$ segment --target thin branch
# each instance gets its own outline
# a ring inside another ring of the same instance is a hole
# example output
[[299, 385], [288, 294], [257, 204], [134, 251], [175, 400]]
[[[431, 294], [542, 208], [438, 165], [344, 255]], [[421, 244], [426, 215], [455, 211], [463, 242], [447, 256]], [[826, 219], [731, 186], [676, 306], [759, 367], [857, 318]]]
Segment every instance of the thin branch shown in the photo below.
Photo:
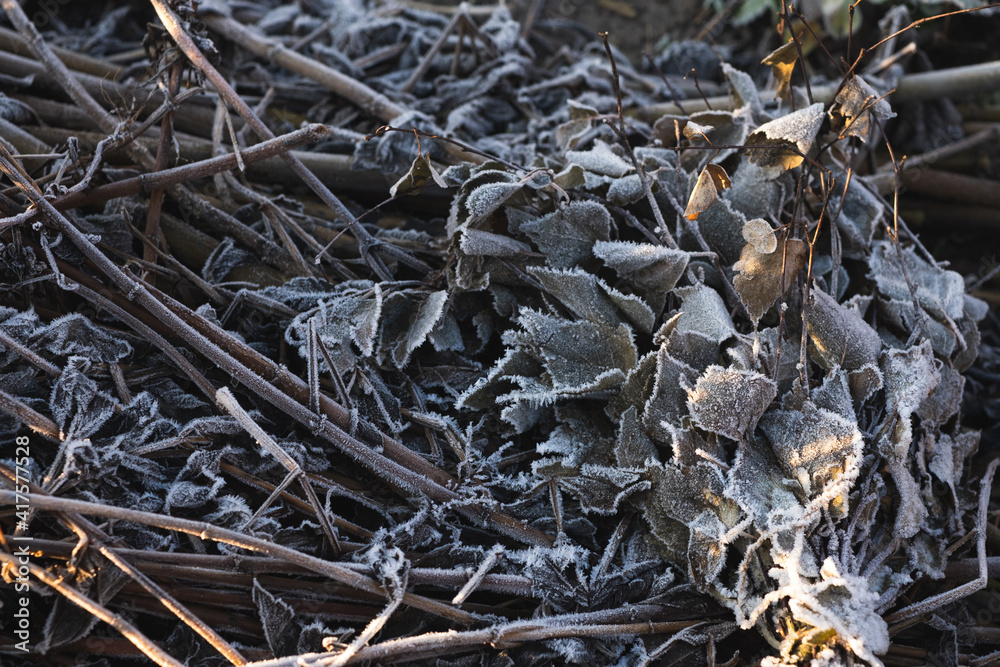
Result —
[[[96, 601], [81, 593], [58, 577], [30, 561], [19, 563], [19, 559], [10, 554], [0, 551], [0, 561], [14, 568], [26, 567], [35, 578], [60, 594], [68, 600], [111, 626], [128, 639], [151, 660], [164, 667], [183, 667], [183, 665], [161, 649], [133, 625]], [[14, 493], [9, 491], [0, 491], [0, 497]]]
[[[400, 249], [376, 240], [354, 217], [336, 196], [295, 156], [285, 153], [282, 157], [307, 186], [343, 221], [347, 222], [352, 234], [358, 240], [362, 257], [382, 280], [391, 280], [391, 274], [381, 259], [371, 252], [377, 249], [389, 256], [423, 273], [431, 271], [429, 266]], [[178, 17], [163, 0], [151, 0], [157, 14], [171, 36], [196, 68], [203, 72], [227, 102], [255, 132], [263, 140], [274, 138], [274, 134], [232, 88], [228, 82], [207, 59], [192, 38], [187, 33]], [[277, 61], [283, 53], [294, 59], [303, 57], [274, 44], [276, 51], [271, 52], [272, 45], [268, 45], [268, 51]], [[243, 29], [239, 34], [245, 46], [255, 42], [255, 36]], [[228, 19], [220, 19], [214, 23], [231, 27], [239, 25]]]
[[[384, 596], [385, 590], [374, 580], [340, 564], [321, 559], [263, 539], [250, 536], [203, 522], [90, 502], [38, 494], [20, 494], [7, 490], [0, 490], [0, 506], [9, 506], [27, 502], [33, 509], [45, 509], [70, 512], [138, 523], [176, 531], [254, 551], [290, 562], [367, 593]], [[439, 601], [406, 592], [402, 603], [462, 624], [469, 624], [475, 621], [475, 616]]]

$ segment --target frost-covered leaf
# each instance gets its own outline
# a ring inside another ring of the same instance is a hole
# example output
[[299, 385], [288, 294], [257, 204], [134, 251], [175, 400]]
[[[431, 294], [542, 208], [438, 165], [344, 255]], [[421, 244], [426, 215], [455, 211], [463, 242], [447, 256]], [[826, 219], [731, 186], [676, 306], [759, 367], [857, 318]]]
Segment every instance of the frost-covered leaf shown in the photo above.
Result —
[[953, 416], [959, 413], [965, 383], [965, 379], [958, 370], [947, 366], [942, 366], [938, 371], [940, 380], [930, 395], [921, 402], [915, 413], [919, 416], [925, 428], [930, 429], [942, 426]]
[[753, 117], [759, 117], [763, 111], [763, 107], [757, 87], [750, 75], [733, 67], [728, 63], [723, 63], [722, 68], [725, 76], [731, 87], [736, 98], [736, 108], [748, 107]]
[[504, 333], [504, 342], [516, 350], [508, 353], [486, 378], [467, 391], [458, 401], [465, 405], [490, 405], [488, 397], [492, 393], [498, 402], [506, 405], [501, 414], [504, 419], [521, 427], [530, 427], [539, 416], [538, 408], [553, 403], [561, 398], [579, 396], [606, 391], [623, 383], [628, 373], [636, 364], [637, 354], [629, 329], [624, 324], [615, 328], [587, 321], [574, 322], [523, 309], [518, 319], [521, 329]]
[[620, 503], [633, 494], [651, 488], [651, 482], [642, 478], [639, 473], [612, 466], [604, 466], [584, 463], [576, 475], [560, 478], [558, 483], [580, 501], [582, 511], [607, 515], [617, 513]]
[[578, 268], [567, 270], [550, 269], [542, 267], [531, 267], [530, 272], [548, 292], [568, 308], [570, 312], [578, 318], [597, 323], [604, 323], [610, 326], [617, 326], [621, 321], [616, 310], [604, 291], [598, 285], [599, 280], [595, 275]]
[[[748, 154], [751, 161], [767, 169], [774, 174], [800, 166], [812, 145], [825, 116], [823, 103], [818, 103], [788, 114], [760, 126], [748, 137], [746, 146], [750, 149]], [[755, 145], [763, 148], [753, 149]]]
[[201, 277], [211, 284], [218, 284], [224, 282], [233, 270], [245, 265], [254, 263], [258, 260], [253, 254], [241, 247], [230, 237], [226, 237], [210, 254], [201, 270]]
[[34, 333], [33, 344], [56, 355], [83, 357], [94, 363], [112, 363], [120, 361], [132, 352], [131, 346], [125, 341], [111, 335], [103, 329], [97, 327], [85, 316], [75, 313], [54, 319], [49, 325]]
[[436, 291], [421, 299], [415, 299], [410, 295], [399, 292], [395, 292], [386, 297], [384, 302], [379, 335], [379, 355], [389, 355], [397, 368], [402, 368], [407, 364], [412, 353], [423, 344], [443, 314], [449, 296], [446, 291]]
[[657, 450], [655, 446], [645, 433], [636, 406], [631, 406], [622, 415], [619, 427], [618, 441], [615, 447], [615, 459], [618, 465], [623, 468], [640, 469], [645, 468], [648, 461], [657, 459]]
[[[554, 411], [558, 424], [547, 440], [536, 445], [536, 451], [539, 455], [548, 456], [556, 464], [548, 463], [541, 464], [547, 469], [554, 470], [556, 475], [574, 474], [586, 463], [602, 465], [610, 462], [613, 443], [611, 436], [606, 430], [607, 425], [599, 415], [579, 408], [578, 404], [571, 402], [556, 406]], [[536, 474], [541, 474], [540, 462], [536, 461], [532, 466]]]
[[350, 346], [353, 342], [364, 356], [371, 356], [374, 351], [383, 309], [383, 294], [379, 285], [366, 281], [342, 283], [333, 295], [327, 295], [315, 312], [307, 311], [294, 318], [285, 333], [285, 340], [298, 348], [301, 356], [307, 357], [310, 337], [310, 326], [314, 327], [318, 335], [330, 354], [335, 365], [335, 371], [341, 374], [348, 372], [356, 364], [356, 357]]
[[719, 539], [725, 531], [726, 520], [736, 520], [736, 506], [723, 496], [724, 480], [718, 467], [702, 461], [683, 468], [670, 464], [652, 468], [653, 487], [645, 502], [644, 514], [652, 533], [673, 558], [683, 557], [696, 582], [703, 585], [714, 579], [724, 558], [724, 548]]
[[901, 462], [905, 460], [912, 442], [912, 430], [911, 417], [931, 394], [940, 381], [941, 376], [937, 369], [932, 348], [929, 342], [925, 340], [905, 350], [889, 349], [884, 356], [881, 365], [885, 386], [886, 408], [899, 416], [899, 422], [892, 436], [894, 443], [893, 452], [884, 452]]
[[254, 577], [252, 592], [252, 598], [257, 607], [257, 613], [263, 627], [264, 636], [272, 653], [277, 657], [291, 655], [295, 649], [298, 632], [293, 608], [281, 599], [266, 591]]
[[747, 221], [744, 226], [742, 232], [744, 239], [753, 246], [757, 253], [762, 254], [769, 254], [774, 252], [777, 247], [777, 239], [773, 229], [768, 222], [760, 218], [756, 218]]
[[530, 237], [541, 252], [545, 254], [548, 262], [553, 268], [569, 268], [582, 262], [592, 256], [592, 249], [596, 241], [605, 241], [609, 240], [611, 218], [606, 208], [594, 201], [572, 201], [563, 208], [545, 216], [527, 222], [521, 226], [521, 231]]
[[644, 192], [641, 180], [638, 174], [632, 174], [612, 180], [608, 188], [606, 197], [608, 202], [616, 206], [625, 207], [638, 201], [644, 197]]
[[[837, 221], [838, 228], [844, 237], [844, 256], [850, 258], [866, 258], [870, 251], [872, 241], [883, 220], [885, 210], [879, 198], [857, 178], [848, 178], [843, 174], [835, 174], [836, 180], [834, 198], [843, 201]], [[843, 188], [839, 187], [840, 182], [846, 184]]]
[[516, 176], [495, 162], [489, 162], [476, 168], [460, 186], [457, 195], [452, 202], [447, 229], [448, 234], [453, 236], [460, 228], [474, 223], [493, 212], [523, 187]]
[[724, 265], [730, 265], [737, 262], [745, 244], [742, 234], [742, 230], [746, 222], [746, 217], [738, 210], [734, 209], [732, 205], [727, 199], [723, 198], [718, 201], [700, 214], [698, 220], [688, 224], [695, 224], [711, 250], [719, 255], [720, 263]]
[[758, 218], [778, 219], [782, 209], [794, 195], [794, 186], [791, 180], [791, 175], [781, 175], [777, 178], [771, 178], [767, 170], [744, 158], [733, 176], [733, 187], [726, 191], [723, 197], [732, 208], [740, 211], [747, 219]]
[[586, 170], [598, 174], [618, 178], [626, 175], [633, 167], [612, 150], [611, 146], [603, 141], [595, 140], [593, 148], [587, 151], [566, 151], [565, 156], [567, 162], [579, 165]]
[[671, 442], [670, 425], [680, 425], [682, 417], [687, 415], [686, 403], [687, 397], [681, 381], [689, 385], [695, 381], [699, 374], [697, 370], [670, 355], [663, 345], [655, 358], [657, 363], [654, 386], [644, 407], [643, 420], [648, 432], [664, 443]]
[[902, 266], [894, 244], [889, 241], [877, 241], [873, 244], [870, 262], [870, 276], [875, 282], [879, 292], [887, 297], [899, 300], [912, 300], [910, 289], [906, 281], [907, 276], [915, 291], [918, 302], [929, 314], [938, 319], [958, 320], [963, 316], [965, 287], [961, 276], [957, 273], [932, 265], [918, 256], [913, 247], [902, 248]]
[[889, 649], [889, 634], [887, 624], [877, 612], [879, 597], [871, 588], [868, 579], [854, 574], [840, 572], [834, 559], [829, 557], [824, 560], [818, 581], [803, 578], [798, 571], [798, 563], [793, 561], [785, 567], [772, 570], [777, 580], [779, 598], [788, 598], [787, 604], [795, 621], [804, 625], [819, 637], [829, 635], [846, 644], [857, 657], [870, 664], [881, 664], [876, 655], [884, 654]]
[[166, 494], [165, 507], [168, 512], [172, 508], [188, 509], [201, 507], [216, 497], [227, 481], [220, 475], [220, 462], [223, 455], [232, 450], [228, 447], [223, 450], [205, 451], [196, 451], [190, 454], [184, 466], [170, 485]]
[[678, 331], [696, 331], [717, 342], [721, 342], [736, 333], [727, 309], [720, 295], [713, 289], [705, 285], [698, 285], [690, 287], [676, 288], [675, 291], [683, 300], [680, 317], [676, 325]]
[[616, 394], [611, 396], [604, 410], [612, 420], [619, 420], [623, 413], [631, 407], [641, 410], [646, 402], [655, 380], [657, 352], [650, 352], [643, 356], [629, 373], [624, 384]]
[[532, 594], [560, 611], [574, 610], [585, 594], [583, 587], [584, 574], [587, 569], [587, 557], [590, 553], [582, 547], [573, 545], [567, 541], [563, 541], [550, 548], [535, 547], [516, 555], [523, 564], [520, 569], [531, 582]]
[[506, 235], [470, 228], [463, 231], [459, 244], [461, 249], [466, 255], [477, 256], [486, 256], [510, 258], [527, 255], [533, 251], [530, 245]]
[[726, 547], [722, 540], [727, 528], [713, 511], [703, 510], [688, 526], [690, 533], [690, 539], [688, 549], [688, 564], [691, 577], [700, 586], [705, 587], [713, 583], [719, 575], [724, 565], [726, 551]]
[[[755, 326], [763, 315], [784, 293], [794, 282], [797, 275], [805, 265], [808, 257], [808, 247], [803, 241], [783, 236], [780, 241], [775, 240], [775, 249], [771, 252], [763, 255], [751, 241], [744, 247], [740, 260], [732, 267], [741, 273], [734, 278], [734, 288], [745, 306]], [[761, 235], [773, 239], [775, 236], [769, 225], [765, 224], [768, 231]]]
[[837, 368], [826, 376], [820, 386], [812, 390], [810, 398], [816, 406], [830, 411], [848, 420], [856, 419], [847, 373], [842, 369]]
[[787, 95], [794, 66], [798, 58], [798, 50], [794, 39], [776, 49], [760, 62], [771, 67], [773, 78], [779, 83], [774, 99], [781, 99]]
[[473, 219], [484, 218], [495, 211], [525, 186], [523, 182], [513, 180], [509, 182], [503, 181], [484, 184], [469, 192], [465, 200], [465, 205]]
[[828, 484], [844, 483], [849, 484], [856, 478], [864, 445], [862, 436], [853, 420], [849, 420], [828, 410], [816, 406], [810, 401], [806, 401], [800, 410], [775, 410], [764, 415], [759, 422], [761, 430], [766, 434], [777, 457], [786, 474], [793, 479], [799, 481], [806, 495], [812, 497], [822, 492]]
[[746, 434], [753, 432], [757, 422], [777, 395], [777, 388], [772, 380], [757, 372], [728, 369], [718, 366], [710, 366], [698, 380], [693, 389], [688, 390], [687, 406], [695, 424], [701, 429], [722, 435], [738, 442], [743, 440]]
[[841, 131], [841, 136], [856, 136], [866, 143], [871, 133], [873, 115], [878, 121], [884, 121], [895, 116], [886, 100], [865, 81], [860, 76], [854, 75], [846, 81], [835, 99], [835, 106], [831, 113], [831, 118], [841, 116], [844, 127]]
[[749, 441], [737, 450], [736, 461], [729, 474], [725, 491], [726, 497], [734, 500], [747, 515], [753, 518], [755, 525], [762, 529], [770, 528], [770, 522], [776, 517], [792, 515], [802, 506], [786, 483], [782, 468], [772, 448], [768, 447], [762, 438], [758, 438], [754, 441]]
[[649, 244], [618, 241], [599, 241], [593, 245], [593, 254], [603, 260], [606, 265], [615, 270], [619, 277], [627, 281], [636, 289], [670, 292], [687, 268], [689, 254], [683, 251]]
[[86, 373], [90, 367], [90, 361], [83, 357], [71, 356], [53, 388], [50, 400], [50, 408], [54, 419], [65, 439], [84, 439], [96, 432], [112, 415], [117, 402], [107, 392], [100, 389], [95, 381], [87, 377]]
[[[600, 378], [610, 372], [620, 374], [619, 382], [624, 381], [625, 373], [636, 364], [636, 351], [627, 328], [622, 325], [615, 329], [587, 322], [575, 322], [552, 328], [552, 336], [540, 349], [541, 357], [557, 391], [563, 389], [570, 390], [584, 388], [594, 384]], [[522, 315], [521, 323], [526, 326], [527, 319]]]
[[687, 121], [684, 125], [682, 132], [685, 137], [689, 139], [693, 139], [699, 136], [703, 136], [715, 129], [710, 125], [703, 125], [693, 121]]
[[618, 310], [623, 314], [625, 319], [639, 332], [645, 334], [651, 333], [656, 320], [656, 316], [650, 306], [638, 296], [631, 294], [626, 294], [617, 290], [601, 280], [598, 284]]
[[818, 361], [826, 370], [838, 365], [850, 371], [856, 370], [867, 364], [876, 364], [882, 345], [882, 341], [876, 332], [855, 312], [839, 304], [831, 297], [814, 285], [810, 293], [811, 303], [808, 319], [808, 333]]

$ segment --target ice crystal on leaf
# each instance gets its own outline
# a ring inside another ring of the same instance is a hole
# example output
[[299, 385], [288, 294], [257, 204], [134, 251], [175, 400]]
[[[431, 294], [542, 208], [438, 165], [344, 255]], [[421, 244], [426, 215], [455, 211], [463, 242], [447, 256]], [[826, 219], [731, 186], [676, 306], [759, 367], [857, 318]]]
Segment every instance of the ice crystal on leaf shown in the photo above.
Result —
[[[825, 114], [824, 105], [819, 102], [803, 109], [791, 113], [759, 126], [747, 139], [747, 146], [760, 146], [760, 149], [751, 149], [749, 156], [751, 161], [766, 169], [771, 174], [775, 176], [783, 171], [797, 167], [802, 163], [812, 146]], [[789, 147], [782, 150], [782, 146]]]
[[725, 369], [719, 366], [710, 366], [698, 380], [693, 389], [688, 390], [687, 404], [695, 425], [704, 430], [722, 435], [740, 442], [747, 433], [752, 433], [758, 420], [775, 398], [777, 390], [772, 380], [756, 372]]
[[565, 207], [546, 216], [528, 222], [521, 226], [521, 230], [529, 237], [546, 257], [549, 264], [556, 268], [570, 268], [592, 257], [592, 250], [596, 242], [609, 240], [611, 219], [607, 209], [596, 202], [584, 201], [574, 201]]

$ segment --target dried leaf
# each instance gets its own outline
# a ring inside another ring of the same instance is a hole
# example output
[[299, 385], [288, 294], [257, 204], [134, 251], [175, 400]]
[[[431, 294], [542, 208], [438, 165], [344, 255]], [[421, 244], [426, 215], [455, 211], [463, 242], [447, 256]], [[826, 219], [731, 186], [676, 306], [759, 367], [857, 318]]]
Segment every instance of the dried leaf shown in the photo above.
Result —
[[793, 70], [798, 57], [798, 50], [796, 46], [795, 37], [787, 43], [779, 47], [763, 59], [761, 63], [771, 67], [773, 77], [779, 83], [774, 99], [784, 98], [788, 93]]
[[[779, 241], [775, 240], [775, 250], [767, 254], [761, 254], [753, 242], [747, 243], [742, 252], [740, 260], [732, 267], [741, 273], [734, 278], [734, 288], [745, 306], [755, 326], [763, 315], [784, 293], [794, 282], [796, 277], [805, 265], [808, 257], [808, 246], [801, 240], [784, 237]], [[767, 229], [764, 235], [764, 241], [775, 236], [769, 225], [765, 222]], [[758, 236], [757, 243], [762, 242]]]
[[723, 168], [716, 164], [708, 164], [703, 170], [690, 196], [684, 215], [690, 220], [696, 220], [700, 214], [711, 206], [718, 198], [718, 193], [731, 186], [731, 181]]
[[[799, 166], [810, 149], [825, 117], [824, 106], [821, 102], [788, 114], [760, 126], [747, 139], [748, 156], [751, 161], [767, 169], [769, 173], [776, 175], [784, 171]], [[754, 149], [756, 145], [764, 148]]]
[[426, 184], [428, 179], [432, 179], [435, 184], [442, 188], [447, 188], [448, 184], [437, 171], [431, 162], [428, 154], [417, 154], [410, 168], [389, 190], [390, 196], [394, 198], [398, 196], [418, 194]]
[[777, 239], [774, 230], [767, 221], [759, 218], [747, 220], [742, 231], [744, 239], [753, 246], [757, 253], [762, 254], [768, 254], [773, 253], [777, 246]]
[[841, 136], [856, 136], [866, 143], [870, 136], [873, 124], [872, 116], [879, 121], [884, 121], [895, 116], [886, 100], [865, 81], [860, 76], [854, 75], [846, 81], [835, 99], [835, 106], [831, 113], [831, 119], [840, 116], [844, 126], [841, 132]]

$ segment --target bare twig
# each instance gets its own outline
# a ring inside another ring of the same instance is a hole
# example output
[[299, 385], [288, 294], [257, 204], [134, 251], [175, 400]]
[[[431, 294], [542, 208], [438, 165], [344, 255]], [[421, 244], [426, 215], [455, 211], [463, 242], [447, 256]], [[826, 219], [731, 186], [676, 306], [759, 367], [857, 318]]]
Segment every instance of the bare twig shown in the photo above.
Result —
[[[284, 153], [282, 157], [292, 169], [342, 221], [347, 222], [353, 235], [358, 239], [362, 257], [382, 279], [392, 279], [389, 270], [378, 256], [371, 253], [378, 248], [387, 255], [422, 272], [430, 272], [430, 267], [400, 249], [379, 242], [362, 226], [331, 191], [294, 156]], [[155, 10], [171, 36], [196, 68], [202, 71], [229, 104], [262, 139], [273, 139], [274, 135], [242, 98], [238, 96], [226, 80], [205, 57], [192, 38], [188, 35], [176, 14], [161, 0], [151, 0]], [[268, 51], [277, 60], [283, 53], [294, 60], [303, 57], [276, 45], [268, 45]], [[258, 41], [250, 31], [243, 30], [235, 32], [245, 46]], [[228, 19], [221, 19], [215, 23], [230, 28], [239, 25]], [[376, 101], [373, 97], [368, 103], [374, 105]], [[278, 51], [270, 52], [271, 47], [276, 47]]]
[[[33, 508], [72, 512], [134, 522], [180, 532], [266, 554], [301, 566], [312, 572], [324, 575], [357, 589], [380, 596], [385, 595], [383, 588], [374, 580], [342, 565], [321, 559], [272, 542], [201, 522], [147, 512], [76, 500], [37, 494], [20, 494], [7, 490], [0, 490], [0, 506], [12, 505], [18, 502], [28, 502]], [[407, 592], [402, 599], [405, 604], [459, 623], [468, 624], [476, 620], [473, 615], [441, 602]]]
[[[0, 561], [13, 567], [26, 567], [35, 578], [59, 593], [68, 600], [111, 626], [127, 638], [149, 658], [158, 665], [170, 667], [183, 667], [183, 665], [161, 649], [156, 644], [129, 622], [96, 601], [84, 595], [68, 584], [60, 577], [37, 565], [29, 560], [25, 563], [18, 563], [18, 558], [0, 550]], [[0, 496], [14, 494], [9, 491], [0, 491]], [[9, 504], [13, 504], [12, 498]]]

